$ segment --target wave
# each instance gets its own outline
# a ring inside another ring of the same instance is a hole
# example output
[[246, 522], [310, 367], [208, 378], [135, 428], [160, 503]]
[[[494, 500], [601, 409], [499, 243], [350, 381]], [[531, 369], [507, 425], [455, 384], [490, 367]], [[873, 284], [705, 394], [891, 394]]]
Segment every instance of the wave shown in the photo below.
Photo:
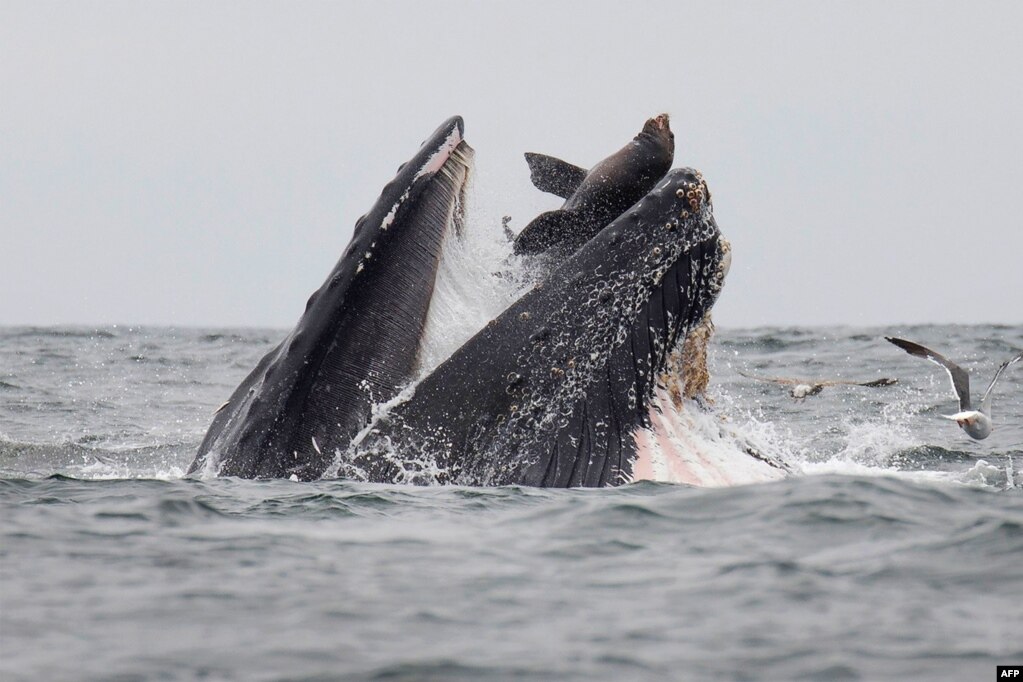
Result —
[[83, 479], [144, 479], [169, 480], [183, 477], [197, 444], [165, 444], [135, 447], [108, 448], [91, 446], [87, 442], [98, 439], [83, 438], [80, 442], [39, 443], [19, 442], [0, 435], [0, 478], [42, 478], [57, 474]]
[[65, 327], [8, 327], [0, 330], [0, 337], [8, 339], [39, 338], [72, 339], [112, 339], [117, 337], [119, 333], [117, 329], [109, 328], [85, 327]]

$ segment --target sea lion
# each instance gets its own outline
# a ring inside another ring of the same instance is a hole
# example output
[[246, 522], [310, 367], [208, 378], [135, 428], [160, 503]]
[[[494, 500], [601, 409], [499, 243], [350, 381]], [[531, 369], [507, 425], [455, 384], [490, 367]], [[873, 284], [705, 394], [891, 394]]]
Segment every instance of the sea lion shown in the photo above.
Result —
[[621, 149], [598, 163], [588, 171], [553, 157], [534, 153], [524, 154], [531, 173], [531, 180], [537, 188], [566, 199], [562, 208], [540, 214], [520, 232], [514, 242], [515, 254], [531, 254], [552, 253], [560, 255], [571, 254], [651, 191], [670, 169], [674, 154], [674, 136], [670, 129], [668, 114], [661, 114], [647, 120], [641, 132]]

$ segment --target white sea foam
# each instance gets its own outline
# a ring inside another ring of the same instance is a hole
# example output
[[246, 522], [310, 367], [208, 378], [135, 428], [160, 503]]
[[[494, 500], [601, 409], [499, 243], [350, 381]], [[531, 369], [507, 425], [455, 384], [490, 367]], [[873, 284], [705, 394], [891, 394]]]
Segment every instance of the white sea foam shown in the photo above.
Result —
[[[745, 438], [755, 438], [760, 447], [775, 454], [801, 475], [891, 476], [919, 482], [939, 482], [972, 486], [1010, 488], [1023, 482], [1010, 456], [1004, 464], [993, 464], [981, 458], [968, 467], [943, 465], [939, 458], [932, 461], [926, 459], [936, 446], [912, 427], [922, 413], [929, 409], [929, 405], [914, 398], [915, 393], [907, 389], [873, 411], [861, 408], [870, 400], [850, 398], [841, 400], [855, 406], [852, 410], [837, 415], [823, 405], [824, 398], [811, 399], [799, 404], [804, 417], [787, 424], [776, 415], [773, 421], [765, 417], [756, 404], [721, 391], [717, 396], [718, 407], [735, 431], [737, 444]], [[906, 460], [907, 456], [918, 452], [921, 459]]]
[[677, 408], [665, 390], [657, 388], [650, 412], [651, 428], [642, 430], [635, 435], [639, 453], [633, 472], [633, 480], [645, 479], [710, 487], [737, 485], [778, 480], [791, 468], [780, 453], [764, 440], [756, 438], [737, 428], [720, 412], [703, 410], [690, 400]]
[[137, 460], [113, 461], [107, 457], [102, 460], [94, 458], [78, 467], [72, 467], [68, 470], [74, 477], [89, 480], [111, 480], [128, 479], [161, 480], [167, 481], [180, 479], [184, 477], [186, 472], [182, 467], [162, 461], [158, 462], [152, 461], [141, 464]]
[[386, 419], [392, 410], [404, 403], [414, 396], [417, 382], [411, 382], [390, 400], [381, 403], [377, 403], [372, 406], [370, 420], [355, 436], [345, 450], [338, 449], [335, 453], [335, 460], [324, 474], [324, 478], [347, 477], [361, 479], [368, 478], [364, 472], [354, 469], [351, 463], [356, 452], [367, 436], [374, 432], [382, 420]]

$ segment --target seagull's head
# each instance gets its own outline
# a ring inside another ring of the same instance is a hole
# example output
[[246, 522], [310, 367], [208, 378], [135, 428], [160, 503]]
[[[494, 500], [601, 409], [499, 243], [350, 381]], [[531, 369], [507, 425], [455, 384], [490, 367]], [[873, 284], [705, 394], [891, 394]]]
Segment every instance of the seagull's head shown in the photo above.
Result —
[[814, 385], [800, 383], [795, 385], [791, 389], [791, 396], [796, 399], [802, 399], [808, 396], [812, 396], [820, 393], [823, 389], [823, 385], [819, 384], [812, 384]]

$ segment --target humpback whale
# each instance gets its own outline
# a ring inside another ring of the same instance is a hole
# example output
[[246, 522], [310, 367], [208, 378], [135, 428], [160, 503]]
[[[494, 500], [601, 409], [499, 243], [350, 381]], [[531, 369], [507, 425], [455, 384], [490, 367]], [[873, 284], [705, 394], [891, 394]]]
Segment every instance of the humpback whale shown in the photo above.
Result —
[[345, 448], [369, 420], [373, 404], [390, 399], [413, 378], [444, 239], [461, 224], [464, 189], [471, 169], [473, 150], [463, 141], [463, 120], [452, 116], [432, 134], [412, 159], [403, 165], [369, 212], [357, 221], [351, 243], [322, 286], [312, 294], [296, 327], [281, 344], [265, 355], [215, 416], [188, 473], [202, 470], [249, 478], [296, 477], [303, 480], [319, 478], [333, 461], [335, 450]]
[[639, 134], [621, 149], [598, 163], [588, 171], [559, 159], [542, 154], [526, 153], [525, 157], [531, 172], [531, 180], [538, 189], [567, 199], [560, 209], [543, 213], [531, 221], [515, 238], [514, 251], [518, 254], [534, 254], [548, 253], [567, 255], [576, 250], [649, 192], [671, 167], [674, 155], [674, 136], [670, 129], [668, 114], [661, 114], [648, 120]]
[[[322, 287], [311, 298], [294, 331], [258, 364], [215, 417], [188, 472], [259, 478], [285, 477], [306, 480], [327, 476], [390, 483], [609, 487], [645, 477], [702, 484], [743, 482], [720, 472], [720, 460], [685, 448], [670, 411], [707, 385], [701, 351], [711, 330], [707, 322], [730, 262], [729, 246], [717, 227], [706, 182], [698, 171], [680, 168], [667, 173], [653, 187], [418, 382], [412, 382], [442, 244], [461, 219], [461, 199], [473, 154], [462, 138], [463, 124], [457, 116], [442, 125], [386, 188], [374, 208], [358, 222], [352, 243]], [[760, 467], [744, 481], [781, 477], [784, 468], [752, 453], [736, 452], [741, 467]]]

